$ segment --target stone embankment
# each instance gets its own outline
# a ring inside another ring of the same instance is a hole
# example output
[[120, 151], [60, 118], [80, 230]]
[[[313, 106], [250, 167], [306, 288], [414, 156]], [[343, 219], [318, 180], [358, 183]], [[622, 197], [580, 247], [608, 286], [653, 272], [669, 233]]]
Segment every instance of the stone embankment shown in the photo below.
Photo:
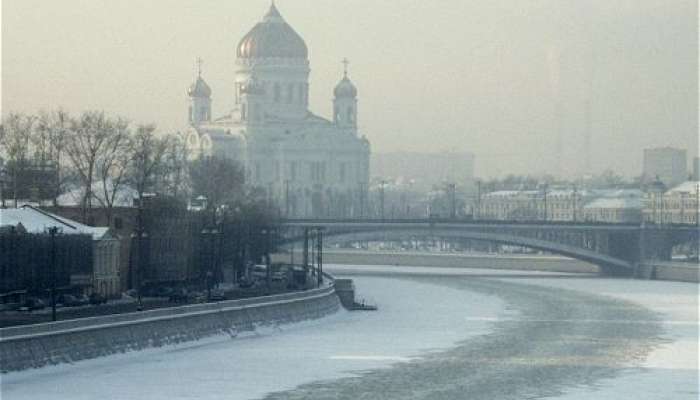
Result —
[[636, 276], [641, 279], [648, 279], [674, 281], [700, 283], [700, 267], [697, 263], [675, 262], [669, 262], [658, 261], [641, 264], [638, 268]]
[[[358, 265], [388, 265], [434, 267], [497, 269], [552, 272], [579, 273], [596, 274], [600, 272], [599, 267], [590, 263], [574, 259], [552, 255], [524, 255], [520, 254], [504, 255], [475, 254], [408, 252], [345, 250], [330, 250], [324, 252], [324, 263], [329, 264]], [[687, 262], [668, 262], [658, 261], [640, 264], [634, 273], [635, 277], [641, 279], [650, 279], [700, 283], [700, 264]], [[280, 262], [287, 262], [290, 258], [290, 254], [276, 254], [273, 259]], [[296, 252], [293, 259], [300, 260], [302, 256]]]
[[[387, 265], [465, 268], [504, 269], [537, 271], [585, 273], [599, 273], [599, 268], [592, 264], [582, 261], [556, 256], [524, 255], [499, 255], [477, 254], [406, 252], [349, 250], [326, 250], [323, 254], [324, 264], [370, 265]], [[287, 262], [291, 259], [289, 254], [277, 254], [272, 259], [281, 262]], [[301, 260], [301, 253], [295, 253], [294, 260]]]
[[340, 310], [340, 303], [331, 280], [331, 285], [322, 288], [299, 292], [263, 297], [184, 306], [133, 313], [70, 320], [0, 329], [0, 371], [7, 372], [95, 358], [112, 354], [190, 341], [219, 334], [227, 334], [234, 337], [241, 332], [252, 331], [260, 326], [285, 324], [322, 317]]

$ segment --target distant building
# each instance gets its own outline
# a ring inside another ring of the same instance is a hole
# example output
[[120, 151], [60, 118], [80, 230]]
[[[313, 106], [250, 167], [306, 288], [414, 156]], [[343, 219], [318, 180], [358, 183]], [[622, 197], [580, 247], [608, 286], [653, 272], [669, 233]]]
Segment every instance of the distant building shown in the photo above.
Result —
[[188, 92], [189, 98], [187, 142], [192, 157], [209, 156], [227, 157], [239, 161], [246, 169], [248, 183], [264, 191], [284, 216], [361, 216], [369, 182], [369, 142], [358, 130], [358, 90], [348, 77], [346, 60], [344, 74], [333, 90], [332, 119], [326, 119], [309, 111], [309, 62], [307, 45], [302, 38], [283, 18], [273, 3], [265, 16], [240, 40], [236, 49], [235, 83], [230, 101], [223, 102], [235, 104], [230, 112], [218, 118], [212, 118], [212, 91], [199, 73]]
[[662, 193], [654, 192], [649, 192], [645, 198], [644, 211], [644, 220], [656, 224], [690, 224], [694, 225], [698, 223], [698, 213], [700, 210], [700, 204], [698, 200], [698, 192], [700, 188], [700, 181], [686, 181]]
[[506, 220], [517, 221], [540, 220], [567, 222], [582, 221], [616, 223], [625, 223], [640, 222], [642, 217], [643, 199], [642, 190], [631, 189], [589, 190], [555, 189], [545, 190], [505, 190], [488, 193], [481, 197], [479, 211], [476, 217], [480, 219]]
[[700, 181], [700, 157], [694, 157], [693, 162], [693, 180]]
[[644, 149], [643, 172], [643, 181], [646, 183], [650, 182], [657, 178], [667, 186], [671, 187], [679, 184], [683, 182], [688, 178], [686, 150], [668, 147], [658, 148]]
[[599, 192], [598, 196], [583, 207], [583, 220], [593, 222], [622, 223], [639, 223], [642, 218], [642, 211], [644, 202], [643, 197], [643, 193], [639, 190], [613, 190], [607, 191]]

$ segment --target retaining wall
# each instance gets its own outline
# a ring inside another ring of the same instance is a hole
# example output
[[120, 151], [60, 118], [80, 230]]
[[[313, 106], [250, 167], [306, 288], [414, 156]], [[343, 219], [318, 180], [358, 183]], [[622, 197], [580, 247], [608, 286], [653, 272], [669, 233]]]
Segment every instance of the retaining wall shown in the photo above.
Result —
[[[442, 253], [420, 253], [379, 251], [375, 252], [367, 251], [340, 251], [330, 250], [323, 253], [323, 264], [376, 265], [388, 265], [437, 267], [473, 268], [526, 270], [539, 271], [583, 273], [599, 273], [599, 268], [595, 265], [583, 261], [555, 256], [507, 255], [473, 255]], [[278, 254], [273, 257], [274, 261], [287, 262], [291, 259], [289, 254]], [[302, 259], [301, 254], [295, 252], [294, 259], [298, 262]]]
[[235, 337], [239, 332], [252, 331], [257, 326], [282, 324], [323, 317], [339, 310], [340, 304], [332, 284], [327, 287], [301, 292], [255, 298], [185, 306], [134, 313], [104, 316], [0, 329], [0, 368], [2, 372], [15, 371], [94, 358], [112, 354], [190, 341], [218, 334], [227, 334]]
[[646, 263], [641, 265], [640, 267], [647, 275], [643, 278], [651, 279], [675, 281], [700, 283], [700, 265], [690, 263], [672, 262], [656, 262], [652, 263]]

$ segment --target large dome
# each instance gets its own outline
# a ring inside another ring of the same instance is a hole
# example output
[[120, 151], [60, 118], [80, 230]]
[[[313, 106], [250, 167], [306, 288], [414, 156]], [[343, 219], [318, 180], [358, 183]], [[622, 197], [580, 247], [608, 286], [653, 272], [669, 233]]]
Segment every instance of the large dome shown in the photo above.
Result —
[[238, 58], [288, 58], [307, 59], [308, 55], [308, 49], [303, 39], [294, 30], [290, 25], [286, 23], [273, 3], [262, 21], [255, 25], [252, 30], [245, 35], [238, 44], [236, 53]]

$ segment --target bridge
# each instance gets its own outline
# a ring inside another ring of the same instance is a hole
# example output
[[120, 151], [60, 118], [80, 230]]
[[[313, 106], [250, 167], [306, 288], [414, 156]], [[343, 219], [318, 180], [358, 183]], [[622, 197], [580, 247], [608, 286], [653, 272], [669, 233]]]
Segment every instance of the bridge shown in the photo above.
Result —
[[415, 238], [439, 238], [451, 240], [467, 239], [519, 246], [545, 251], [589, 262], [598, 265], [603, 273], [611, 275], [633, 275], [639, 263], [652, 260], [670, 260], [673, 247], [680, 244], [698, 242], [698, 227], [694, 225], [652, 225], [575, 222], [551, 222], [533, 221], [529, 222], [417, 219], [378, 220], [374, 219], [288, 219], [282, 221], [281, 244], [289, 244], [303, 241], [309, 230], [322, 230], [325, 243], [355, 241], [397, 241]]

